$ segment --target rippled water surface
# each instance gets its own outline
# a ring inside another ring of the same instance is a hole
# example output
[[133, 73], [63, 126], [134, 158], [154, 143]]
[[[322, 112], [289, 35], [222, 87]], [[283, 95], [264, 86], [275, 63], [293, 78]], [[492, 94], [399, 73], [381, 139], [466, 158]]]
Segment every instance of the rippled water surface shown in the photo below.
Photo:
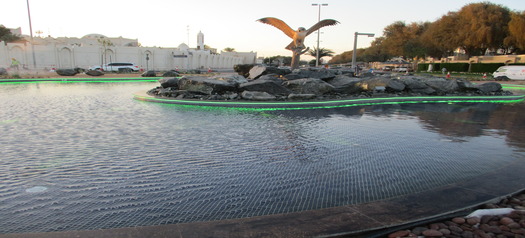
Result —
[[136, 101], [131, 93], [154, 88], [158, 83], [0, 84], [0, 182], [0, 233], [36, 232], [142, 226], [238, 218], [310, 210], [373, 201], [423, 191], [467, 179], [474, 179], [494, 169], [524, 160], [525, 124], [519, 115], [525, 111], [524, 104], [429, 104], [393, 105], [306, 110], [262, 112], [227, 109], [200, 109]]

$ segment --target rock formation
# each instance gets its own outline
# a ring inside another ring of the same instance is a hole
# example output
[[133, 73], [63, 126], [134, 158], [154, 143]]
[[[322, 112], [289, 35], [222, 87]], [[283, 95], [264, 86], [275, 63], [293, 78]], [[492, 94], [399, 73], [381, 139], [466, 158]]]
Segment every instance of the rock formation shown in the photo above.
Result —
[[243, 67], [239, 75], [224, 75], [212, 77], [192, 76], [165, 78], [160, 79], [161, 86], [155, 88], [148, 91], [148, 95], [182, 99], [217, 100], [252, 100], [291, 101], [314, 100], [333, 100], [360, 97], [409, 96], [437, 96], [496, 95], [511, 95], [511, 92], [504, 91], [499, 83], [492, 82], [476, 85], [465, 79], [448, 79], [439, 77], [392, 74], [382, 75], [369, 75], [365, 77], [353, 77], [351, 71], [323, 69], [305, 69], [287, 70], [264, 66], [254, 66], [249, 69], [249, 78], [242, 76], [247, 74], [247, 67]]

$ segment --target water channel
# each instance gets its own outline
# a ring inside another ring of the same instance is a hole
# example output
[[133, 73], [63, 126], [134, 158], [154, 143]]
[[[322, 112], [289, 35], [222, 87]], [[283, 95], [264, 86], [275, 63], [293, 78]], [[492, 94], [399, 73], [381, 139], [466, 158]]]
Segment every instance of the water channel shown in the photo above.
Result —
[[525, 103], [441, 103], [395, 104], [325, 109], [267, 111], [189, 107], [133, 100], [132, 92], [149, 90], [159, 84], [152, 82], [129, 82], [125, 83], [36, 83], [0, 85], [0, 182], [0, 233], [42, 232], [144, 226], [241, 218], [312, 210], [375, 201], [427, 190], [460, 181], [474, 179], [502, 166], [525, 162], [525, 122], [521, 116], [525, 111]]

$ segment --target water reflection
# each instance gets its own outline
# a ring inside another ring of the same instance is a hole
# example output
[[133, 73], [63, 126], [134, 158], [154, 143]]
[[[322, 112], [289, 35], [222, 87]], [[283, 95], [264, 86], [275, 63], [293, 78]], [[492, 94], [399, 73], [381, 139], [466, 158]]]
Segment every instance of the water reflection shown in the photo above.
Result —
[[381, 118], [404, 119], [401, 116], [417, 118], [421, 125], [428, 130], [434, 131], [454, 141], [463, 141], [469, 137], [477, 137], [485, 135], [497, 135], [504, 136], [509, 144], [525, 148], [525, 121], [520, 114], [525, 112], [525, 103], [511, 103], [507, 104], [497, 103], [455, 103], [451, 104], [441, 103], [421, 103], [419, 104], [402, 104], [363, 106], [344, 108], [323, 109], [313, 110], [302, 110], [271, 112], [274, 115], [281, 115], [295, 119], [315, 119], [330, 118], [336, 116], [344, 116], [350, 118], [359, 119], [365, 115], [369, 115]]

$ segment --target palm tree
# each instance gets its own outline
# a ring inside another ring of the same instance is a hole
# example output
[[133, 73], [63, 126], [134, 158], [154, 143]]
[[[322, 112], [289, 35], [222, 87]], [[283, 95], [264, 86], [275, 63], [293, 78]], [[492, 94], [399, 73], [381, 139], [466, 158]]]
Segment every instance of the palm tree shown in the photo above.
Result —
[[[318, 62], [321, 62], [321, 58], [327, 56], [333, 56], [334, 52], [332, 50], [324, 48], [319, 48], [319, 58], [317, 58]], [[313, 48], [309, 50], [307, 54], [312, 56], [315, 57], [317, 56], [317, 49], [318, 48], [314, 47]]]
[[223, 49], [223, 51], [228, 52], [235, 52], [235, 49], [230, 47], [227, 47]]

